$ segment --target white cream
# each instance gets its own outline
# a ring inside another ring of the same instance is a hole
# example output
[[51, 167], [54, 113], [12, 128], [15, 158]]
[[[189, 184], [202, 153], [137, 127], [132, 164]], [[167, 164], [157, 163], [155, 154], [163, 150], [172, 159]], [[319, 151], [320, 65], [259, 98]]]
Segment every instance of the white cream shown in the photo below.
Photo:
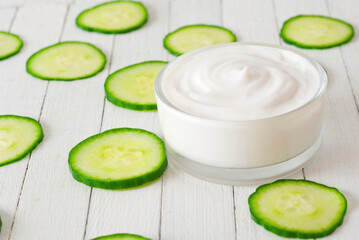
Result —
[[181, 61], [167, 73], [167, 77], [162, 86], [165, 95], [172, 104], [187, 113], [206, 118], [222, 120], [250, 120], [268, 118], [288, 112], [297, 108], [309, 101], [319, 89], [319, 77], [318, 73], [311, 63], [301, 56], [289, 51], [260, 46], [253, 46], [240, 45], [233, 47], [215, 48], [195, 55], [185, 61]]
[[[155, 88], [159, 116], [168, 154], [169, 160], [181, 164], [185, 161], [177, 159], [186, 159], [209, 166], [237, 169], [262, 167], [282, 162], [300, 156], [306, 161], [313, 155], [319, 145], [322, 120], [324, 97], [327, 81], [325, 72], [320, 65], [307, 59], [300, 54], [274, 46], [264, 46], [252, 44], [231, 43], [233, 44], [218, 45], [183, 55], [170, 63], [156, 79]], [[288, 172], [293, 170], [288, 167]]]

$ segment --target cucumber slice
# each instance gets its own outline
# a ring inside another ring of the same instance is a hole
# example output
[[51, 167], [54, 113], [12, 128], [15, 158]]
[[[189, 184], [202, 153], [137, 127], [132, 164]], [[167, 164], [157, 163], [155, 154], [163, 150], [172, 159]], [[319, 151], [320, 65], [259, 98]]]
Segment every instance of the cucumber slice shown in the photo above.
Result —
[[1, 231], [2, 225], [1, 216], [0, 219], [0, 233]]
[[76, 180], [92, 187], [107, 189], [129, 189], [146, 185], [161, 177], [166, 168], [167, 164], [165, 149], [163, 141], [153, 133], [141, 129], [125, 128], [119, 128], [106, 131], [88, 138], [77, 145], [70, 151], [69, 158], [69, 165], [71, 173]]
[[180, 28], [166, 35], [163, 41], [164, 46], [172, 55], [178, 56], [187, 52], [203, 47], [222, 43], [235, 42], [237, 37], [229, 30], [225, 28], [218, 26], [199, 24], [197, 25], [188, 25]]
[[21, 49], [23, 45], [23, 41], [21, 40], [19, 36], [6, 32], [4, 32], [0, 31], [0, 60], [3, 60], [12, 56], [18, 53]]
[[40, 123], [35, 120], [31, 118], [12, 115], [2, 115], [0, 118], [0, 166], [2, 166], [18, 161], [22, 159], [35, 149], [38, 144], [42, 141], [43, 137], [43, 132]]
[[315, 49], [322, 49], [329, 48], [341, 45], [350, 41], [354, 35], [354, 31], [353, 27], [349, 24], [341, 20], [323, 16], [309, 15], [300, 15], [293, 17], [284, 22], [280, 35], [285, 42], [289, 44], [294, 45], [300, 48]]
[[114, 104], [124, 108], [136, 110], [156, 110], [157, 108], [154, 90], [154, 83], [156, 77], [161, 70], [168, 62], [160, 61], [147, 61], [125, 67], [109, 75], [105, 83], [105, 88], [107, 99]]
[[120, 233], [122, 234], [115, 234], [104, 236], [98, 237], [91, 240], [115, 240], [119, 239], [124, 240], [152, 240], [148, 238], [147, 238], [137, 235], [125, 233]]
[[88, 31], [92, 31], [109, 34], [124, 33], [132, 31], [141, 27], [147, 22], [148, 14], [146, 9], [142, 3], [133, 1], [114, 1], [101, 4], [94, 7], [86, 10], [80, 13], [76, 19], [76, 23], [78, 27]]
[[95, 75], [104, 69], [106, 62], [106, 57], [103, 52], [91, 44], [83, 42], [61, 42], [42, 49], [31, 56], [26, 63], [26, 68], [27, 72], [35, 77], [46, 80], [57, 80], [68, 81], [88, 78]]
[[344, 196], [335, 188], [330, 187], [310, 181], [304, 180], [279, 180], [272, 183], [263, 185], [257, 188], [255, 192], [248, 199], [250, 211], [254, 221], [268, 230], [282, 237], [295, 238], [317, 238], [324, 237], [332, 233], [338, 227], [342, 224], [347, 207], [347, 202]]

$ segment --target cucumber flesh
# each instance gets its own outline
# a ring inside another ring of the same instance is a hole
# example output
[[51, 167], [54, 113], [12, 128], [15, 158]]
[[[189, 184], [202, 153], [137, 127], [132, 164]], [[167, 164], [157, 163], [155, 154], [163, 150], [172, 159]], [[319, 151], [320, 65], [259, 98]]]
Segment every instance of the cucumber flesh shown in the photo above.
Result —
[[165, 149], [162, 140], [152, 133], [141, 129], [125, 128], [119, 128], [106, 131], [88, 138], [77, 145], [70, 151], [69, 158], [69, 166], [73, 176], [76, 180], [92, 187], [108, 189], [129, 189], [146, 185], [158, 179], [163, 173], [167, 165]]
[[23, 43], [19, 36], [6, 32], [1, 32], [0, 30], [0, 60], [3, 60], [12, 56], [18, 53], [21, 49], [23, 45]]
[[20, 160], [27, 156], [31, 151], [35, 149], [38, 144], [42, 141], [43, 137], [43, 132], [40, 123], [35, 120], [30, 118], [12, 115], [2, 115], [0, 118], [0, 167]]
[[341, 20], [323, 16], [309, 15], [300, 15], [289, 19], [284, 23], [280, 34], [282, 38], [286, 43], [294, 45], [300, 48], [319, 49], [329, 48], [341, 45], [350, 41], [354, 35], [354, 31], [353, 27], [349, 24]]
[[138, 235], [137, 235], [125, 233], [121, 233], [119, 234], [115, 234], [104, 236], [98, 237], [91, 240], [94, 240], [127, 240], [152, 240]]
[[26, 66], [27, 72], [35, 77], [46, 80], [60, 80], [67, 81], [87, 78], [95, 75], [104, 69], [106, 62], [106, 58], [102, 51], [91, 44], [82, 42], [63, 42], [47, 47], [33, 54], [28, 60]]
[[79, 14], [76, 20], [77, 26], [85, 30], [111, 34], [112, 33], [123, 33], [131, 31], [139, 28], [145, 24], [148, 18], [148, 14], [146, 9], [143, 4], [139, 2], [129, 1], [114, 1], [98, 5], [92, 8], [86, 10]]
[[203, 47], [222, 43], [235, 42], [237, 37], [229, 30], [225, 28], [218, 26], [199, 24], [201, 25], [188, 25], [180, 28], [168, 34], [164, 39], [163, 43], [165, 48], [173, 55], [178, 56], [187, 52]]
[[347, 202], [344, 196], [337, 189], [310, 181], [304, 180], [279, 180], [270, 184], [266, 184], [259, 187], [256, 190], [248, 199], [250, 211], [254, 221], [268, 230], [282, 237], [299, 238], [317, 238], [324, 237], [332, 233], [336, 228], [342, 224], [347, 207]]
[[156, 76], [167, 63], [162, 61], [148, 61], [132, 65], [121, 69], [108, 76], [105, 83], [106, 96], [109, 101], [118, 106], [125, 108], [136, 110], [156, 110], [157, 108], [154, 90], [154, 84]]

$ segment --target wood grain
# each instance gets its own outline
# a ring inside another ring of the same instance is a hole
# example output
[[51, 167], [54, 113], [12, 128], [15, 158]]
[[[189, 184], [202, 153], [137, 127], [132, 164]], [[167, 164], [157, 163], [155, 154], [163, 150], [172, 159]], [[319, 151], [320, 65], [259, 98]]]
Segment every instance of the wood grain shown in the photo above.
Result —
[[[86, 239], [109, 234], [125, 232], [139, 234], [152, 239], [159, 239], [160, 217], [162, 186], [162, 178], [160, 180], [143, 188], [126, 191], [108, 191], [97, 189], [93, 189], [88, 222]], [[162, 48], [162, 39], [168, 30], [168, 12], [168, 1], [164, 0], [156, 1], [143, 1], [149, 12], [149, 21], [140, 29], [127, 34], [116, 35], [115, 44], [113, 50], [110, 73], [128, 65], [150, 60], [166, 60], [167, 53]], [[106, 100], [102, 127], [102, 131], [113, 128], [126, 127], [141, 128], [155, 133], [160, 135], [160, 129], [158, 120], [157, 111], [152, 111], [144, 112], [125, 109], [116, 106]]]
[[[24, 40], [24, 46], [20, 53], [0, 63], [0, 114], [13, 114], [32, 117], [38, 119], [40, 115], [41, 109], [43, 102], [47, 83], [43, 81], [33, 79], [25, 70], [25, 62], [32, 53], [47, 44], [58, 41], [65, 13], [65, 9], [54, 5], [44, 6], [27, 5], [19, 9], [16, 13], [16, 17], [13, 21], [10, 14], [6, 14], [4, 9], [1, 9], [0, 18], [8, 18], [6, 19], [1, 19], [1, 24], [13, 22], [10, 31], [19, 35]], [[29, 159], [28, 157], [18, 162], [0, 168], [0, 208], [3, 224], [1, 238], [7, 239], [10, 234], [14, 219], [14, 215], [16, 210]], [[47, 32], [47, 37], [45, 38], [35, 32]], [[44, 144], [40, 144], [34, 153], [44, 148]], [[15, 14], [15, 9], [10, 9], [11, 13]], [[51, 22], [51, 25], [44, 24], [45, 21]], [[45, 135], [47, 133], [45, 127]]]
[[21, 6], [19, 5], [25, 4], [23, 3], [27, 0], [10, 0], [12, 1], [6, 0], [0, 0], [0, 8], [16, 7]]
[[[71, 82], [49, 82], [48, 89], [40, 120], [44, 127], [45, 139], [43, 143], [45, 147], [34, 153], [30, 163], [19, 205], [13, 230], [12, 239], [29, 239], [29, 235], [34, 239], [82, 239], [85, 225], [90, 188], [77, 182], [72, 178], [68, 168], [67, 160], [70, 149], [81, 140], [99, 131], [102, 114], [102, 102], [98, 99], [103, 99], [104, 95], [102, 88], [103, 80], [107, 74], [106, 70], [92, 78]], [[62, 32], [58, 32], [56, 41], [77, 40], [90, 42], [103, 49], [107, 56], [111, 51], [111, 38], [107, 42], [103, 35], [93, 34], [82, 31], [75, 26], [74, 21], [79, 9], [69, 8], [65, 5], [55, 5], [41, 11], [46, 12], [52, 16], [42, 20], [47, 27], [53, 25], [51, 21], [58, 21], [62, 23], [66, 17], [65, 25]], [[31, 81], [43, 81], [32, 78]], [[39, 18], [40, 12], [34, 18]]]
[[[162, 222], [161, 235], [162, 239], [177, 239], [181, 240], [188, 239], [235, 239], [235, 228], [233, 210], [233, 192], [231, 186], [217, 185], [198, 180], [181, 172], [178, 172], [171, 168], [169, 168], [166, 173], [164, 179], [162, 217]], [[213, 0], [209, 1], [205, 0], [193, 1], [189, 0], [171, 1], [170, 16], [170, 30], [172, 31], [184, 25], [201, 23], [210, 24], [221, 25], [221, 12], [222, 6], [220, 0]]]
[[[262, 42], [276, 44], [280, 43], [279, 39], [277, 23], [273, 4], [271, 0], [255, 0], [251, 1], [241, 0], [228, 0], [224, 2], [223, 10], [224, 14], [223, 22], [225, 26], [232, 30], [237, 34], [240, 41], [249, 42]], [[252, 186], [238, 186], [234, 187], [236, 227], [237, 231], [236, 239], [279, 239], [276, 235], [270, 233], [263, 228], [252, 221], [249, 211], [248, 204], [248, 198], [251, 193], [253, 193], [258, 185], [254, 185]], [[289, 178], [303, 178], [302, 173], [300, 172]]]
[[[133, 127], [147, 129], [162, 137], [157, 112], [140, 112], [119, 108], [105, 100], [103, 85], [108, 74], [128, 65], [147, 60], [171, 60], [175, 58], [162, 47], [162, 39], [168, 32], [185, 25], [202, 23], [226, 26], [235, 33], [240, 41], [264, 42], [289, 46], [280, 40], [279, 31], [283, 22], [290, 17], [300, 14], [312, 14], [329, 15], [352, 23], [357, 33], [359, 24], [358, 5], [355, 0], [300, 0], [143, 0], [149, 12], [149, 21], [143, 28], [127, 34], [107, 35], [87, 32], [77, 28], [74, 23], [75, 17], [80, 12], [105, 0], [0, 0], [0, 30], [10, 31], [20, 35], [24, 41], [24, 47], [19, 54], [0, 63], [0, 114], [14, 114], [33, 117], [40, 120], [44, 128], [45, 139], [30, 156], [19, 162], [0, 168], [0, 213], [3, 223], [0, 239], [23, 240], [91, 239], [98, 236], [121, 232], [136, 233], [153, 239], [176, 240], [198, 240], [282, 239], [258, 226], [251, 219], [247, 203], [248, 197], [258, 186], [229, 186], [206, 183], [169, 167], [162, 179], [146, 187], [128, 191], [109, 191], [90, 188], [74, 180], [68, 170], [67, 159], [69, 150], [80, 141], [98, 132], [117, 127]], [[325, 50], [301, 50], [321, 63], [327, 70], [329, 77], [322, 145], [312, 164], [303, 171], [308, 179], [336, 187], [348, 198], [348, 212], [343, 225], [333, 234], [325, 239], [355, 239], [359, 234], [359, 189], [356, 185], [359, 180], [359, 121], [358, 114], [359, 92], [359, 43], [356, 35], [352, 42], [341, 47]], [[73, 82], [48, 82], [33, 78], [25, 72], [25, 62], [32, 53], [50, 44], [68, 40], [76, 40], [90, 42], [102, 49], [108, 58], [108, 64], [104, 71], [92, 78]], [[299, 173], [289, 178], [304, 178], [303, 173]]]
[[[302, 50], [307, 54], [317, 60], [327, 70], [329, 81], [323, 131], [322, 138], [323, 140], [322, 145], [312, 164], [305, 169], [307, 179], [315, 181], [338, 188], [346, 197], [348, 201], [348, 213], [345, 219], [343, 226], [339, 228], [330, 236], [326, 239], [351, 239], [359, 233], [359, 229], [354, 227], [359, 225], [359, 210], [356, 203], [359, 198], [359, 188], [356, 186], [359, 181], [359, 165], [357, 159], [359, 155], [359, 125], [358, 116], [352, 91], [340, 49], [346, 49], [353, 44], [349, 44], [338, 48], [323, 50]], [[279, 26], [289, 17], [300, 14], [310, 14], [329, 15], [328, 8], [326, 1], [312, 1], [308, 0], [298, 1], [276, 0], [276, 7]]]

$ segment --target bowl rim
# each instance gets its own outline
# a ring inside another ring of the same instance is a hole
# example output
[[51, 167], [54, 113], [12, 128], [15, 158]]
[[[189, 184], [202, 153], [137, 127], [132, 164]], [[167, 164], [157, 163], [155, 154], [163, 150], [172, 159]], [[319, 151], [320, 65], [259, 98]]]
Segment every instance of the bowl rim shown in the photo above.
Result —
[[[184, 54], [176, 58], [168, 63], [159, 73], [156, 78], [154, 87], [157, 103], [157, 105], [159, 101], [173, 111], [180, 114], [197, 120], [210, 122], [225, 123], [252, 123], [256, 122], [273, 120], [287, 116], [297, 112], [305, 108], [315, 102], [322, 97], [325, 93], [327, 88], [328, 82], [328, 78], [326, 70], [316, 61], [307, 55], [298, 50], [283, 46], [279, 45], [266, 43], [244, 42], [233, 42], [231, 43], [218, 44], [194, 50]], [[263, 118], [244, 120], [234, 120], [216, 119], [199, 116], [189, 113], [180, 109], [170, 102], [165, 95], [162, 86], [162, 82], [168, 72], [178, 63], [186, 59], [205, 51], [217, 48], [230, 47], [233, 46], [256, 46], [265, 47], [289, 51], [302, 57], [308, 61], [317, 71], [319, 75], [320, 81], [320, 85], [317, 91], [311, 99], [303, 104], [287, 112], [269, 117]]]

